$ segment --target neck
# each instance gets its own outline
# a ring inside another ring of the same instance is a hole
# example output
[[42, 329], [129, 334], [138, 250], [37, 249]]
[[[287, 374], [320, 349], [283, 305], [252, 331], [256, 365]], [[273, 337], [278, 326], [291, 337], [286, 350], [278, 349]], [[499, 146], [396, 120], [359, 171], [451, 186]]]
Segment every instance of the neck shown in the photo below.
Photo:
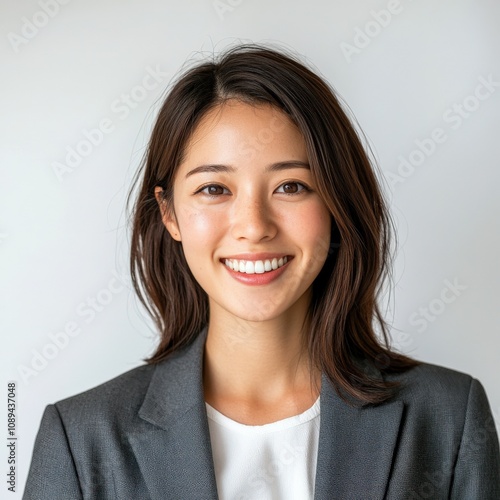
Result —
[[226, 401], [239, 401], [243, 404], [264, 405], [287, 400], [314, 401], [319, 393], [320, 374], [318, 370], [311, 369], [305, 335], [308, 326], [305, 320], [308, 305], [299, 301], [286, 314], [269, 320], [254, 322], [237, 318], [226, 311], [216, 307], [210, 308], [210, 321], [204, 355], [204, 389], [207, 402]]

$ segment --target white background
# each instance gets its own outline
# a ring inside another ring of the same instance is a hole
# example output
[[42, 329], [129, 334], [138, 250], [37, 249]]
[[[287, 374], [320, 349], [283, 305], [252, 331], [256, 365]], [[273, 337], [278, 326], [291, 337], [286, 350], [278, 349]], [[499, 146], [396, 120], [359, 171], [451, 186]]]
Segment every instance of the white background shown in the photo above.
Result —
[[[500, 105], [500, 83], [479, 90], [480, 101], [473, 97], [482, 79], [500, 82], [500, 3], [490, 0], [313, 1], [199, 0], [188, 2], [157, 0], [66, 0], [46, 15], [37, 1], [1, 0], [0, 227], [0, 288], [1, 376], [5, 402], [8, 381], [17, 381], [18, 491], [23, 489], [35, 437], [44, 406], [92, 387], [142, 363], [155, 346], [155, 332], [131, 291], [128, 268], [129, 237], [124, 203], [131, 179], [139, 163], [163, 93], [186, 59], [220, 50], [238, 41], [273, 42], [296, 49], [332, 84], [353, 111], [370, 142], [388, 184], [388, 194], [399, 233], [399, 250], [393, 275], [396, 283], [387, 316], [394, 326], [394, 345], [415, 357], [472, 374], [485, 385], [497, 423], [500, 419], [499, 265]], [[56, 176], [54, 163], [64, 163], [68, 148], [75, 148], [104, 118], [112, 130], [70, 171]], [[55, 348], [53, 338], [73, 321], [80, 333]], [[423, 160], [416, 142], [430, 137], [436, 128], [441, 129], [441, 144], [428, 145]], [[146, 91], [137, 88], [150, 71], [156, 72], [157, 86]], [[6, 440], [6, 403], [2, 403], [0, 437]], [[402, 158], [411, 158], [418, 164], [411, 170], [398, 168]], [[1, 445], [2, 479], [8, 466], [5, 445]], [[107, 302], [91, 315], [88, 300]], [[461, 119], [454, 105], [463, 103], [469, 111]], [[1, 498], [20, 498], [20, 493], [5, 496], [6, 482], [2, 480]], [[128, 105], [123, 102], [125, 93], [138, 97]], [[421, 315], [420, 308], [430, 308], [430, 320]], [[391, 17], [377, 12], [392, 8]], [[396, 184], [389, 173], [402, 176]]]

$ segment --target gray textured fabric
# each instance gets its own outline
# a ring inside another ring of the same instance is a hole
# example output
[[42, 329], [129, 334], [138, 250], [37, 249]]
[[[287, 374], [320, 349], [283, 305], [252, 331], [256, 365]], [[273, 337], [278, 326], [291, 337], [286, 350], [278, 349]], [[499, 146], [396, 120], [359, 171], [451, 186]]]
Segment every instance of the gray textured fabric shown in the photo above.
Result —
[[[156, 366], [143, 365], [91, 390], [47, 406], [38, 432], [23, 500], [165, 500], [217, 500], [216, 485], [202, 385], [202, 357], [207, 328], [204, 328], [195, 341], [187, 348]], [[470, 376], [438, 366], [425, 364], [393, 378], [403, 381], [405, 387], [389, 403], [361, 408], [349, 406], [338, 397], [326, 377], [322, 379], [320, 433], [314, 500], [414, 500], [427, 499], [500, 500], [500, 463], [498, 438], [489, 405], [482, 385]]]

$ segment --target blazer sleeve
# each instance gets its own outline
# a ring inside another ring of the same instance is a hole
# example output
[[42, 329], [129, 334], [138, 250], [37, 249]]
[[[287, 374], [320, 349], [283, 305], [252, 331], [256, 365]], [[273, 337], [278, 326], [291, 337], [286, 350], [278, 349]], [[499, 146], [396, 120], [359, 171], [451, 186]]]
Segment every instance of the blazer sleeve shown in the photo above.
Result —
[[22, 500], [83, 500], [83, 495], [79, 483], [74, 461], [60, 415], [55, 405], [48, 405], [45, 409], [36, 439], [27, 481]]
[[500, 500], [500, 457], [498, 436], [494, 419], [483, 387], [479, 381], [473, 379], [470, 387], [462, 437], [455, 468], [451, 494], [451, 500]]

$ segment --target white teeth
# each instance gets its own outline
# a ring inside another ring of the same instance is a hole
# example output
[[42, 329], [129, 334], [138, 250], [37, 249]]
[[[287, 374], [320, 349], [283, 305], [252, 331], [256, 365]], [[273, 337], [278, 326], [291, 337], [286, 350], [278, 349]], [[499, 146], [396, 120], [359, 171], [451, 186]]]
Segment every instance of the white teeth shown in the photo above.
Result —
[[288, 260], [286, 256], [280, 259], [274, 258], [271, 260], [266, 260], [250, 261], [231, 259], [225, 259], [224, 261], [225, 265], [231, 269], [242, 273], [251, 274], [261, 274], [273, 270], [277, 269], [287, 263]]
[[[265, 271], [264, 263], [261, 261], [256, 261], [254, 267], [254, 272], [260, 274], [264, 273]], [[247, 269], [249, 263], [247, 261]], [[247, 272], [248, 274], [248, 271]]]

